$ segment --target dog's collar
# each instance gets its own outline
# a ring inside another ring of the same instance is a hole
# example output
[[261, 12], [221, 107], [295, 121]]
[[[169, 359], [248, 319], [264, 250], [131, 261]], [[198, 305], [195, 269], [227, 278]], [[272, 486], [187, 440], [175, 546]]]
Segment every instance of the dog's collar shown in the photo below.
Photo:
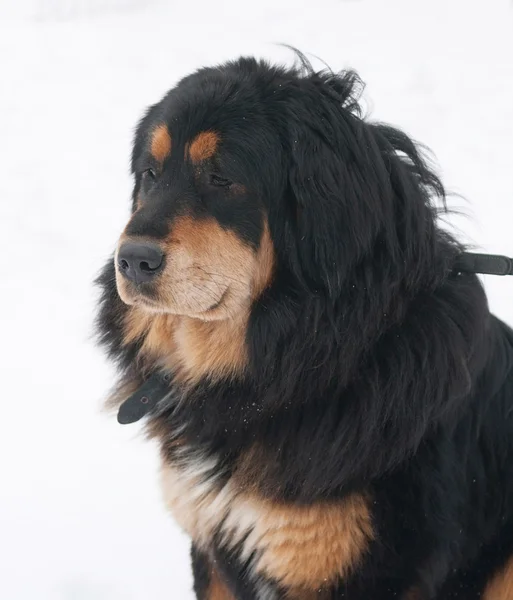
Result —
[[497, 275], [502, 276], [509, 275], [513, 275], [513, 259], [505, 256], [473, 253], [462, 253], [456, 260], [453, 270], [460, 272], [482, 274]]
[[118, 412], [117, 419], [120, 424], [130, 424], [138, 421], [145, 416], [149, 414], [156, 408], [157, 404], [171, 393], [170, 382], [171, 376], [158, 373], [151, 376], [130, 396], [121, 404]]

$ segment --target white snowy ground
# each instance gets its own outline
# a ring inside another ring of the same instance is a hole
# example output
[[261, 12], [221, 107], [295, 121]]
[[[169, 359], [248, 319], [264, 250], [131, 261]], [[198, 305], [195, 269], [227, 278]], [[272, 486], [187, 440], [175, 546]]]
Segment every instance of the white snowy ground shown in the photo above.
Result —
[[[398, 125], [433, 148], [448, 186], [469, 200], [452, 202], [471, 215], [457, 223], [463, 235], [485, 250], [513, 254], [513, 6], [509, 0], [397, 0], [234, 1], [149, 2], [126, 0], [103, 0], [0, 0], [0, 305], [1, 309], [0, 524], [0, 598], [7, 600], [183, 600], [192, 599], [187, 540], [163, 511], [158, 489], [156, 448], [142, 441], [135, 426], [124, 428], [100, 413], [100, 399], [112, 382], [112, 371], [90, 339], [95, 294], [90, 282], [112, 249], [127, 216], [130, 185], [128, 162], [133, 127], [145, 106], [157, 100], [179, 77], [200, 66], [248, 53], [289, 61], [289, 52], [273, 44], [284, 41], [323, 58], [335, 68], [354, 66], [368, 84], [366, 98], [375, 117]], [[486, 284], [493, 309], [513, 324], [513, 279], [488, 278]]]

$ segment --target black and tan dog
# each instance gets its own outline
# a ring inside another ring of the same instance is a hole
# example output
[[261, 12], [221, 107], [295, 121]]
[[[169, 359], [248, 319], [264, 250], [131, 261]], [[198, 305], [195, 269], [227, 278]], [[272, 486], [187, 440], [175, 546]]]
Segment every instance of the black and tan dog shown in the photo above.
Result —
[[144, 116], [137, 130], [132, 161], [135, 184], [131, 217], [99, 281], [104, 290], [98, 322], [102, 341], [120, 365], [121, 379], [114, 396], [121, 402], [156, 373], [168, 374], [167, 392], [149, 416], [149, 430], [162, 446], [162, 485], [167, 506], [191, 538], [196, 594], [201, 599], [307, 600], [341, 598], [349, 600], [513, 600], [513, 332], [491, 315], [478, 278], [452, 269], [463, 248], [437, 225], [436, 201], [445, 199], [443, 187], [407, 136], [396, 129], [363, 120], [358, 105], [359, 79], [352, 73], [314, 72], [304, 58], [297, 69], [276, 67], [250, 59], [242, 59], [186, 77]]

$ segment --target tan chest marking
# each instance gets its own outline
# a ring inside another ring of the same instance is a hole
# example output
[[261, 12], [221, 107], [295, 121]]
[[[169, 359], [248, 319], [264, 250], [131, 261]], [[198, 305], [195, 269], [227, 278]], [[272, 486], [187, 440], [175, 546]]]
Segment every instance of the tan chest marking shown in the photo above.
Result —
[[162, 484], [165, 502], [175, 518], [199, 547], [208, 548], [214, 533], [218, 532], [228, 548], [240, 545], [243, 560], [253, 558], [252, 566], [255, 574], [270, 578], [297, 592], [320, 589], [345, 576], [358, 565], [374, 535], [371, 516], [367, 500], [362, 494], [355, 494], [339, 502], [321, 502], [311, 505], [281, 504], [246, 493], [231, 479], [224, 486], [207, 476], [217, 467], [214, 460], [190, 461], [186, 468], [164, 465], [162, 472]]
[[483, 600], [513, 600], [513, 557], [511, 557], [501, 571], [493, 577], [486, 587], [483, 596]]

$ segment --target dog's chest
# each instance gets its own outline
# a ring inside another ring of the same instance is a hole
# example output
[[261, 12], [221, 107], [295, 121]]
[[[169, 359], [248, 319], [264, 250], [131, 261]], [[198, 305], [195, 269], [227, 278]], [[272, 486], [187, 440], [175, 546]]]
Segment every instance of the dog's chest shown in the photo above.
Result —
[[236, 495], [229, 483], [224, 485], [220, 484], [220, 477], [217, 473], [219, 466], [216, 458], [188, 451], [188, 449], [181, 449], [180, 458], [174, 463], [165, 462], [162, 467], [161, 480], [163, 494], [166, 505], [182, 528], [188, 533], [197, 545], [206, 547], [234, 505]]
[[165, 503], [181, 526], [191, 537], [197, 546], [206, 549], [213, 544], [214, 537], [227, 548], [236, 550], [242, 560], [250, 560], [252, 573], [257, 577], [269, 577], [288, 587], [318, 587], [345, 575], [358, 563], [374, 533], [367, 498], [361, 494], [354, 494], [336, 502], [319, 501], [308, 505], [276, 502], [259, 496], [241, 486], [235, 477], [225, 480], [218, 475], [220, 465], [215, 457], [183, 450], [182, 459], [176, 464], [165, 463], [162, 468], [162, 486]]

